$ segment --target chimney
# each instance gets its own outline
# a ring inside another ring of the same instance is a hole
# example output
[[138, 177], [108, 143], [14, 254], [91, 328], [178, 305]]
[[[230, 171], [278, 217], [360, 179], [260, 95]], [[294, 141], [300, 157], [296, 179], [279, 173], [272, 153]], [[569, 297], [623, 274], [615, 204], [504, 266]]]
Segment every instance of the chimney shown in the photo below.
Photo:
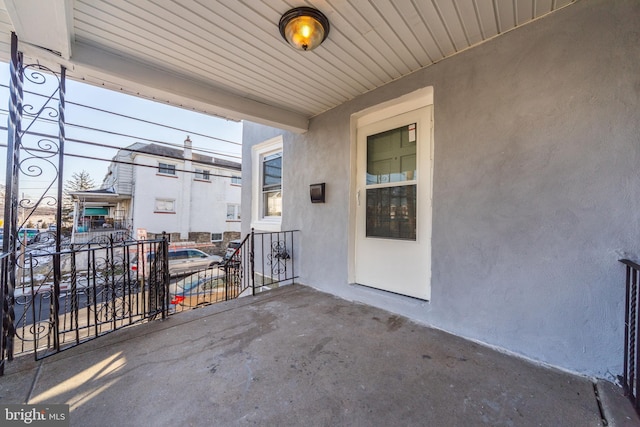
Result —
[[184, 142], [184, 159], [187, 160], [192, 160], [192, 142], [189, 137], [188, 135]]

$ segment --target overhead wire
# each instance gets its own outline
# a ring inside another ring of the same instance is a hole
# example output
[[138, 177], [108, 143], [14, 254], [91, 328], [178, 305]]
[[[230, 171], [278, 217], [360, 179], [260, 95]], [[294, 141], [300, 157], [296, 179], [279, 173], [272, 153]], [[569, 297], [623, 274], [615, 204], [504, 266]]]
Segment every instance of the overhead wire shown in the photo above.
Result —
[[[66, 104], [75, 106], [158, 127], [186, 133], [189, 136], [193, 135], [233, 145], [242, 146], [241, 143], [181, 128], [99, 108], [77, 102], [67, 100]], [[73, 123], [66, 123], [65, 126], [141, 141], [183, 149], [183, 145], [99, 128]], [[62, 155], [77, 158], [119, 164], [158, 169], [158, 166], [140, 164], [133, 161], [118, 160], [114, 158], [106, 158], [66, 152]], [[66, 138], [65, 141], [108, 149], [123, 150], [133, 153], [153, 154], [143, 150], [112, 145], [74, 138]], [[196, 154], [207, 154], [234, 159], [241, 159], [241, 156], [219, 150], [213, 150], [196, 146], [191, 149]], [[35, 136], [57, 140], [59, 136], [29, 130], [26, 135]], [[237, 175], [213, 173], [209, 171], [209, 177], [232, 178], [238, 178]], [[158, 157], [183, 161], [184, 157], [163, 154]], [[202, 171], [185, 170], [176, 168], [176, 172], [195, 174], [202, 174]], [[24, 93], [56, 100], [56, 98], [30, 91], [25, 91]], [[41, 117], [37, 120], [50, 124], [57, 124], [57, 120]], [[50, 151], [34, 148], [27, 148], [32, 152], [52, 153]], [[220, 165], [213, 162], [208, 165], [217, 168], [230, 168], [230, 166]], [[0, 114], [8, 115], [10, 111], [0, 108]], [[0, 126], [0, 131], [8, 131], [7, 127]], [[8, 88], [8, 85], [0, 84], [0, 88]], [[6, 148], [7, 144], [0, 143], [0, 147]]]
[[[158, 169], [158, 166], [139, 164], [141, 163], [128, 162], [121, 160], [116, 160], [115, 158], [107, 159], [101, 157], [89, 156], [83, 154], [67, 153], [63, 153], [64, 156], [73, 157], [90, 160], [95, 160], [112, 163], [116, 163], [135, 166], [140, 166]], [[65, 141], [76, 142], [81, 142], [90, 145], [106, 148], [114, 148], [113, 146], [96, 142], [78, 140], [73, 138], [65, 138]], [[27, 135], [56, 139], [58, 138], [58, 136], [37, 132], [26, 132]], [[155, 155], [145, 151], [132, 148], [119, 148], [121, 150], [133, 153], [148, 154]], [[52, 154], [51, 150], [45, 150], [38, 148], [28, 147], [27, 151]], [[184, 157], [168, 155], [163, 154], [162, 156], [156, 155], [157, 156], [169, 159], [180, 160], [184, 160]], [[224, 175], [212, 173], [209, 173], [210, 176], [215, 176], [223, 178], [230, 178], [234, 175]], [[196, 174], [201, 172], [176, 168], [176, 171]], [[209, 165], [216, 168], [232, 168], [230, 165], [217, 165], [213, 163]], [[8, 128], [4, 126], [0, 126], [0, 130], [8, 130]], [[7, 144], [0, 143], [0, 147], [6, 148]]]
[[[114, 112], [100, 108], [76, 102], [65, 100], [65, 104], [74, 105], [85, 108], [120, 117], [137, 121], [148, 124], [182, 132], [186, 132], [190, 135], [194, 135], [216, 140], [222, 142], [240, 146], [242, 145], [242, 143], [208, 135], [172, 126], [165, 124], [123, 114]], [[42, 97], [48, 98], [48, 96], [32, 91], [23, 91], [26, 93]], [[0, 88], [9, 88], [9, 86], [4, 84], [0, 84]], [[58, 100], [57, 98], [53, 97], [52, 100]]]
[[[183, 145], [171, 143], [163, 141], [116, 132], [87, 126], [70, 123], [64, 124], [68, 126], [80, 128], [87, 130], [99, 132], [115, 136], [120, 136], [136, 140], [140, 140], [152, 143], [183, 148]], [[231, 153], [205, 149], [198, 147], [194, 147], [193, 149], [198, 152], [239, 159], [242, 157]], [[38, 120], [53, 124], [57, 124], [57, 120], [41, 117]], [[0, 114], [8, 115], [9, 111], [4, 109], [0, 108]], [[126, 147], [114, 146], [109, 146], [106, 148], [122, 149]], [[79, 140], [78, 140], [79, 143], [89, 143]]]

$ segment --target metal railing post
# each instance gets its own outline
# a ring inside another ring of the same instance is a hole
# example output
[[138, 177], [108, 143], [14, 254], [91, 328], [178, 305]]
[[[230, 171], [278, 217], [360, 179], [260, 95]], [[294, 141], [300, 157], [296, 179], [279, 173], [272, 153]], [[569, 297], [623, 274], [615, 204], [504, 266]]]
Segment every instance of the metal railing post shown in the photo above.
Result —
[[250, 278], [252, 290], [252, 295], [254, 296], [256, 295], [255, 284], [255, 263], [254, 265], [255, 237], [254, 228], [251, 229], [249, 261], [250, 263]]
[[640, 320], [640, 298], [639, 294], [640, 278], [640, 265], [629, 260], [622, 259], [619, 261], [626, 266], [625, 301], [625, 320], [624, 331], [625, 335], [624, 350], [623, 372], [622, 383], [625, 393], [632, 403], [637, 413], [640, 414], [640, 342], [639, 344], [640, 334], [639, 326]]
[[169, 246], [166, 232], [163, 231], [162, 246], [163, 261], [162, 276], [162, 286], [161, 290], [162, 304], [162, 319], [166, 318], [168, 314], [169, 304]]

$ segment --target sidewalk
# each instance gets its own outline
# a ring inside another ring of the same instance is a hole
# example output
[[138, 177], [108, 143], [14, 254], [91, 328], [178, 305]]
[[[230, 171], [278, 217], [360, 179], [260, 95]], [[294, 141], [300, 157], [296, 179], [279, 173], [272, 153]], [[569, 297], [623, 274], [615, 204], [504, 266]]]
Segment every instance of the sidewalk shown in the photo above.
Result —
[[[610, 425], [633, 426], [640, 424], [630, 405], [616, 386], [603, 382], [596, 386], [588, 379], [532, 364], [375, 308], [345, 301], [298, 284], [268, 292], [175, 315], [168, 319], [121, 330], [38, 362], [24, 357], [8, 364], [5, 376], [0, 379], [0, 403], [69, 403], [72, 426], [216, 426], [237, 425], [292, 426], [592, 426]], [[604, 416], [600, 410], [595, 391], [600, 395]]]

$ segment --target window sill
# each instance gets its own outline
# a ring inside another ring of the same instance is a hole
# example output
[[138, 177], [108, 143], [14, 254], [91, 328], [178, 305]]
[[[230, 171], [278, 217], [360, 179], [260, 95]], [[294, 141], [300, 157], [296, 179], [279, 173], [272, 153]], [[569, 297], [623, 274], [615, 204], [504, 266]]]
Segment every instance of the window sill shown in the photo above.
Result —
[[193, 181], [207, 183], [211, 183], [211, 181], [210, 180], [202, 179], [195, 178]]
[[267, 220], [261, 219], [263, 220], [252, 221], [251, 228], [261, 231], [272, 232], [277, 232], [281, 231], [281, 219], [275, 220]]
[[173, 174], [170, 174], [156, 173], [156, 176], [172, 178], [178, 178], [178, 176]]
[[176, 214], [176, 212], [160, 211], [154, 211], [154, 213], [159, 214]]

